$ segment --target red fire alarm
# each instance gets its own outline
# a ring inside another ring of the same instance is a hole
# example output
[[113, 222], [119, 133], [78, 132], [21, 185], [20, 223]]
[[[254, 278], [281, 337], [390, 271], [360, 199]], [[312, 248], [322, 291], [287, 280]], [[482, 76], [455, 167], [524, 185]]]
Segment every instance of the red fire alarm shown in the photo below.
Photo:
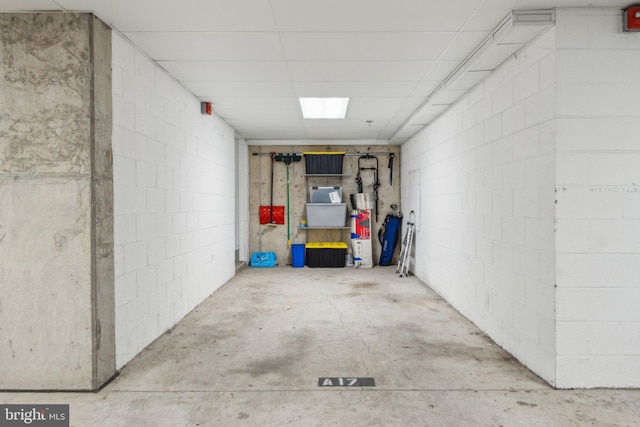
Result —
[[211, 115], [213, 114], [213, 110], [212, 106], [210, 102], [202, 102], [201, 105], [201, 113], [205, 115]]
[[623, 21], [624, 31], [640, 31], [640, 6], [632, 6], [624, 9], [623, 14]]

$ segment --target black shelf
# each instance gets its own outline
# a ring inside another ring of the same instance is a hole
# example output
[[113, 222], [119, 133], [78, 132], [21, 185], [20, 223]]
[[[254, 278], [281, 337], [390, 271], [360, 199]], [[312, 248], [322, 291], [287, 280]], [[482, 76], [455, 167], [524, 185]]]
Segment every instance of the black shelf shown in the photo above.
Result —
[[315, 230], [324, 229], [328, 230], [335, 229], [345, 230], [349, 230], [352, 228], [349, 226], [336, 227], [322, 226], [298, 226], [299, 229], [308, 229]]
[[303, 174], [303, 176], [308, 177], [350, 177], [353, 175], [349, 174]]

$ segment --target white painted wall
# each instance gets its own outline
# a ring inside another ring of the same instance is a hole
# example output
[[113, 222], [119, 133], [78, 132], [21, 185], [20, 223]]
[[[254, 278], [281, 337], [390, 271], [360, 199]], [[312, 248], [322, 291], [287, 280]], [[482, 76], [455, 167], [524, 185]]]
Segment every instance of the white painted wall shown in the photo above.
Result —
[[200, 115], [200, 102], [114, 31], [113, 40], [113, 129], [115, 240], [116, 360], [118, 370], [150, 343], [182, 318], [204, 299], [234, 275], [235, 143], [233, 129], [217, 117]]
[[[556, 26], [455, 104], [448, 112], [402, 147], [403, 206], [415, 205], [418, 196], [422, 197], [414, 272], [522, 362], [558, 388], [603, 387], [640, 387], [640, 347], [640, 146], [637, 139], [640, 114], [640, 33], [622, 33], [620, 9], [574, 9], [557, 11]], [[421, 178], [419, 195], [405, 186], [416, 170]]]
[[557, 50], [557, 234], [557, 386], [562, 387], [640, 387], [640, 325], [640, 113], [640, 33], [622, 33], [620, 11], [565, 10], [558, 13]]
[[[524, 364], [553, 384], [555, 376], [555, 356], [554, 291], [555, 277], [554, 254], [555, 114], [554, 55], [555, 30], [552, 29], [459, 100], [443, 116], [402, 146], [402, 206], [422, 206], [416, 213], [419, 226], [416, 238], [415, 273], [448, 301]], [[410, 176], [419, 170], [420, 184], [409, 191]], [[421, 203], [415, 203], [416, 193], [420, 191]]]

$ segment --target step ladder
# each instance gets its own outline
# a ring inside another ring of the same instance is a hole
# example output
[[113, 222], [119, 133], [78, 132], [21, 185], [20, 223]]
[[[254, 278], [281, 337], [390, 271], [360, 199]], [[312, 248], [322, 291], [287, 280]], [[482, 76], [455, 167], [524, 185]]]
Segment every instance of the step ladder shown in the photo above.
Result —
[[396, 271], [396, 273], [400, 273], [400, 277], [407, 277], [409, 272], [410, 256], [414, 238], [415, 232], [415, 215], [414, 211], [411, 211], [408, 218], [407, 224], [407, 228], [402, 243], [401, 251]]

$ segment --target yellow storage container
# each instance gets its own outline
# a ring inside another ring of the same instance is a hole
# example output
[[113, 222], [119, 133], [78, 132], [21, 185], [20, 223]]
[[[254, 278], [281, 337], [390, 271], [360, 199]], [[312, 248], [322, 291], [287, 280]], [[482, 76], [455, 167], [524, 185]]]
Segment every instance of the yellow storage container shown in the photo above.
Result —
[[345, 259], [348, 247], [345, 242], [310, 242], [306, 244], [306, 257], [307, 265], [311, 268], [340, 268], [345, 266]]

